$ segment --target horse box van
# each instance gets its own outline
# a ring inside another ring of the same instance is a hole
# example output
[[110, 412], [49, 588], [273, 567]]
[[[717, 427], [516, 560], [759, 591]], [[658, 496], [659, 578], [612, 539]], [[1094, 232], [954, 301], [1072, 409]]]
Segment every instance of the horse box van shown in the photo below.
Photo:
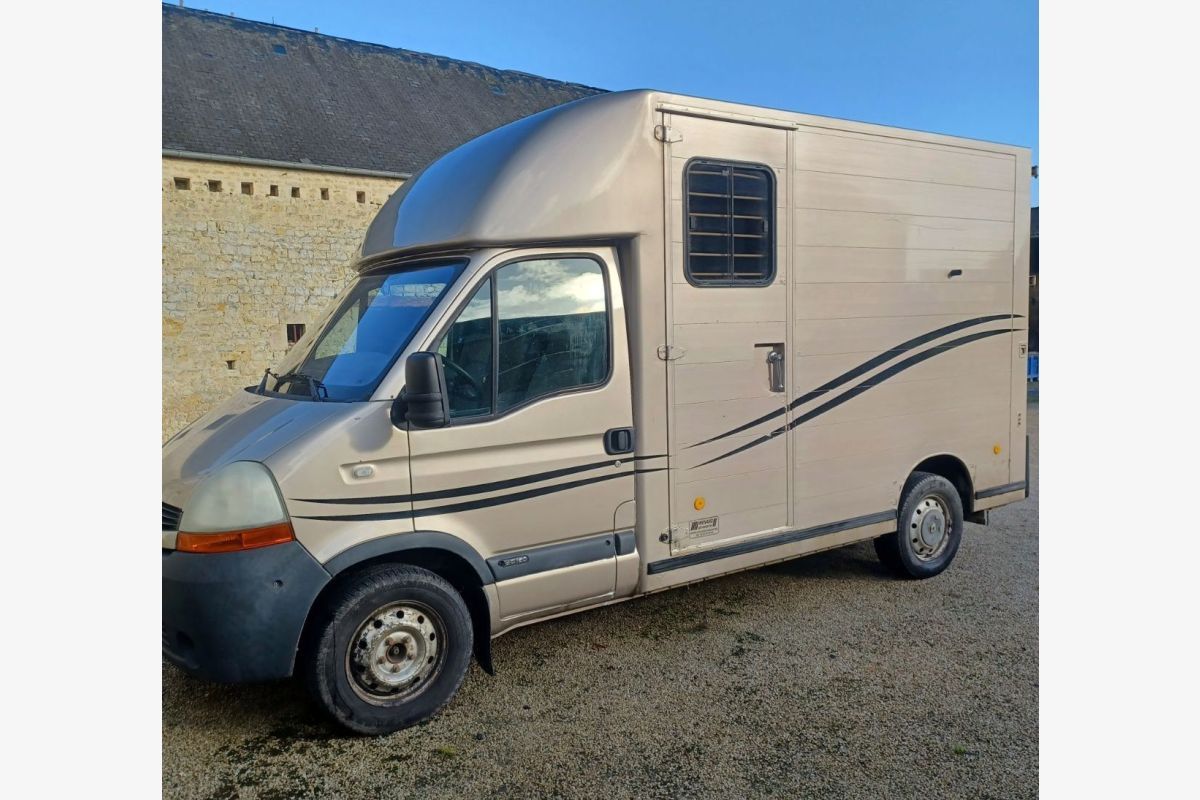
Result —
[[1027, 495], [1026, 384], [1030, 151], [1016, 147], [648, 91], [593, 96], [508, 124], [452, 151], [409, 180], [383, 206], [365, 234], [356, 278], [274, 370], [174, 436], [162, 449], [163, 651], [189, 673], [220, 682], [304, 676], [318, 704], [351, 731], [383, 734], [424, 720], [448, 702], [463, 680], [472, 656], [490, 673], [490, 640], [518, 626], [854, 542], [873, 540], [880, 558], [902, 576], [928, 578], [947, 568], [960, 546], [965, 523]]

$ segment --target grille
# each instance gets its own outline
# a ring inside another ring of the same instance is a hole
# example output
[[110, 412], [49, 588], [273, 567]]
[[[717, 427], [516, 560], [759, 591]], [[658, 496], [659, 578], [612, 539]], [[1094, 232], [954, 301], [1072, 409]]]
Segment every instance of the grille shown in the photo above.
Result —
[[726, 285], [744, 283], [752, 284], [769, 282], [773, 274], [773, 237], [771, 221], [774, 211], [773, 175], [767, 167], [696, 161], [689, 164], [686, 174], [687, 216], [687, 271], [692, 280], [696, 283]]
[[173, 531], [178, 529], [182, 513], [182, 509], [163, 502], [162, 505], [162, 531]]

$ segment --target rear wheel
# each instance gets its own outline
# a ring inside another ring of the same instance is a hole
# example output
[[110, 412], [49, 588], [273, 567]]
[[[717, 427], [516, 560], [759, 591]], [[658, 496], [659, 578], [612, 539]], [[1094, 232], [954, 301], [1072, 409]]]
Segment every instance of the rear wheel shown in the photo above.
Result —
[[962, 502], [956, 489], [947, 479], [930, 473], [916, 472], [908, 479], [900, 504], [896, 532], [875, 539], [875, 550], [884, 564], [898, 573], [912, 578], [927, 578], [937, 575], [947, 568], [957, 553], [964, 527], [964, 518]]
[[362, 734], [386, 734], [432, 717], [454, 695], [466, 674], [472, 650], [472, 629], [468, 608], [453, 587], [438, 575], [418, 567], [387, 565], [369, 570], [336, 591], [316, 625], [304, 666], [309, 690], [320, 706], [344, 727]]

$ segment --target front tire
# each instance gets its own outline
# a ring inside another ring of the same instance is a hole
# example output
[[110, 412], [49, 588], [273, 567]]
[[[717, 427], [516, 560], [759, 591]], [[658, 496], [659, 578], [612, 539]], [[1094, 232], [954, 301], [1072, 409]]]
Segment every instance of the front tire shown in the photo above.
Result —
[[962, 502], [956, 488], [946, 478], [930, 473], [914, 472], [906, 484], [898, 512], [897, 531], [878, 538], [874, 541], [876, 551], [883, 563], [895, 572], [903, 576], [921, 579], [932, 577], [944, 571], [954, 559], [960, 544], [964, 526], [964, 516]]
[[469, 611], [459, 593], [444, 579], [428, 570], [404, 565], [384, 565], [370, 569], [335, 591], [313, 630], [312, 645], [304, 661], [305, 681], [314, 699], [337, 723], [356, 733], [372, 735], [388, 734], [432, 717], [452, 698], [464, 679], [472, 653], [473, 635]]

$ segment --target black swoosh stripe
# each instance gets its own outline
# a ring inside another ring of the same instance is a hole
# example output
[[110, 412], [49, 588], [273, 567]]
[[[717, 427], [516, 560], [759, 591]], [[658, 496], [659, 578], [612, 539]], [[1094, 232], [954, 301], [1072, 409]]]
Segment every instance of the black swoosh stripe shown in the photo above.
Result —
[[[1021, 315], [997, 314], [958, 322], [921, 335], [893, 347], [797, 398], [787, 406], [787, 410], [792, 410], [827, 392], [844, 384], [920, 345], [965, 328], [1004, 319], [1014, 319]], [[780, 408], [750, 422], [744, 424], [711, 438], [688, 446], [688, 449], [720, 440], [752, 428], [784, 414], [786, 409]]]
[[695, 469], [724, 459], [745, 451], [757, 446], [765, 443], [788, 430], [788, 428], [782, 426], [773, 430], [769, 433], [752, 440], [728, 452], [697, 465], [689, 469]]
[[769, 434], [719, 456], [697, 465], [693, 469], [701, 467], [724, 459], [770, 440], [780, 433], [792, 430], [803, 423], [823, 414], [865, 392], [901, 372], [944, 352], [975, 341], [997, 335], [1011, 333], [1011, 330], [1004, 329], [977, 333], [959, 338], [909, 357], [891, 366], [834, 398], [797, 417], [786, 426], [777, 429]]
[[880, 372], [838, 396], [796, 418], [787, 426], [790, 430], [854, 398], [895, 375], [946, 351], [992, 336], [1009, 333], [1009, 330], [996, 330], [971, 334], [938, 346], [909, 357]]
[[689, 449], [724, 439], [755, 427], [763, 423], [780, 416], [786, 413], [786, 408], [780, 407], [758, 418], [709, 439], [689, 445], [685, 449]]
[[637, 456], [630, 459], [615, 459], [542, 472], [520, 477], [461, 487], [423, 492], [407, 495], [320, 499], [298, 498], [290, 498], [298, 502], [356, 505], [361, 504], [390, 504], [452, 498], [467, 495], [501, 490], [610, 466], [616, 466], [623, 462], [643, 460], [666, 457], [660, 454], [650, 456]]
[[663, 471], [667, 468], [635, 469], [635, 470], [583, 479], [493, 497], [422, 509], [362, 514], [314, 516], [294, 515], [300, 519], [327, 521], [369, 521], [398, 520], [475, 510], [515, 502], [623, 477], [631, 477], [637, 474]]

